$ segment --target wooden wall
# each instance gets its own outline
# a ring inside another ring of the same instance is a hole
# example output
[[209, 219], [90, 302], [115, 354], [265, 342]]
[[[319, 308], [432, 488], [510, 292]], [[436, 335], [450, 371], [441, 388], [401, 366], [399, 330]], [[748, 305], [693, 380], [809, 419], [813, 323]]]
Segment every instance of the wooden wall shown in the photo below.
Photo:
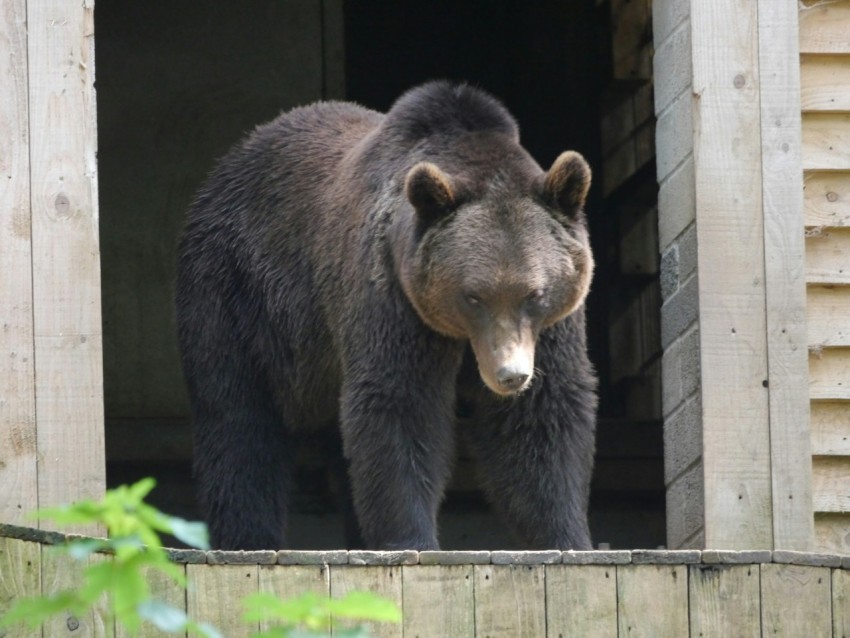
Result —
[[[850, 566], [839, 557], [788, 552], [647, 551], [581, 552], [213, 552], [183, 551], [183, 569], [190, 587], [186, 592], [159, 576], [150, 579], [155, 597], [187, 611], [194, 619], [211, 623], [231, 638], [246, 637], [264, 627], [241, 622], [241, 597], [261, 590], [288, 599], [310, 592], [337, 598], [350, 590], [368, 590], [392, 600], [402, 611], [403, 623], [374, 625], [370, 629], [375, 638], [473, 638], [524, 638], [598, 636], [700, 637], [714, 636], [845, 637], [850, 627]], [[0, 612], [17, 597], [53, 592], [72, 583], [80, 568], [36, 542], [0, 537]], [[99, 607], [85, 617], [58, 616], [45, 628], [51, 637], [127, 636]], [[140, 635], [144, 638], [166, 636], [147, 627]]]
[[812, 462], [816, 546], [822, 550], [850, 553], [850, 1], [806, 0], [800, 3], [801, 98], [802, 114], [802, 159], [804, 171], [804, 205], [806, 232], [807, 317], [810, 377]]
[[14, 523], [36, 508], [102, 495], [105, 482], [103, 415], [100, 278], [94, 75], [93, 2], [80, 2], [12, 0], [4, 3], [0, 21], [0, 173], [0, 192], [0, 359], [4, 362], [0, 378], [0, 520]]

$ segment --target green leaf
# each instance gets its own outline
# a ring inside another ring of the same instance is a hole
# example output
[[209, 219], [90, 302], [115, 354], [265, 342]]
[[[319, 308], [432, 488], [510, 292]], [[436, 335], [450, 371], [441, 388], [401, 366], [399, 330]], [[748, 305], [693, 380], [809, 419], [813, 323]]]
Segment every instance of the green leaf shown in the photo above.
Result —
[[159, 629], [163, 631], [174, 633], [181, 631], [185, 631], [188, 621], [188, 616], [183, 610], [154, 599], [147, 599], [139, 604], [137, 608], [138, 613], [141, 618], [149, 622]]
[[208, 531], [206, 525], [200, 522], [190, 522], [180, 518], [174, 517], [169, 517], [171, 532], [178, 539], [188, 545], [195, 548], [206, 550], [210, 549]]
[[65, 591], [52, 596], [28, 598], [18, 600], [13, 607], [0, 617], [0, 626], [9, 626], [24, 622], [30, 628], [38, 627], [43, 621], [56, 614], [75, 606], [75, 597], [73, 592]]
[[156, 485], [156, 480], [151, 477], [145, 477], [134, 484], [129, 486], [128, 489], [129, 495], [133, 501], [137, 503], [141, 502], [152, 490]]
[[352, 591], [342, 598], [329, 600], [329, 609], [331, 614], [336, 617], [385, 622], [401, 622], [401, 612], [394, 603], [371, 592], [365, 591]]

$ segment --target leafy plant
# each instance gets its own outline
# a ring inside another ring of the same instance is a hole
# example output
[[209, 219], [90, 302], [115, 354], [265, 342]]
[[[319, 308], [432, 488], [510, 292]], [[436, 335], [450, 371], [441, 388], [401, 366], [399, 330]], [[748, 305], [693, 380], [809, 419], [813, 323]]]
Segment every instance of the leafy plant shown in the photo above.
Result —
[[[145, 620], [165, 632], [188, 632], [206, 638], [223, 638], [215, 627], [189, 619], [185, 611], [152, 598], [145, 571], [158, 570], [185, 588], [186, 580], [181, 570], [171, 562], [161, 542], [160, 534], [170, 534], [193, 548], [209, 549], [207, 530], [204, 524], [166, 515], [143, 501], [156, 484], [153, 478], [146, 478], [134, 484], [109, 490], [100, 501], [84, 500], [65, 507], [40, 509], [33, 515], [42, 520], [51, 520], [59, 524], [102, 524], [108, 529], [108, 539], [80, 538], [52, 548], [56, 552], [88, 564], [82, 571], [82, 583], [78, 588], [62, 591], [56, 594], [19, 600], [0, 620], [0, 628], [24, 622], [33, 629], [53, 615], [69, 611], [80, 616], [87, 614], [102, 596], [107, 595], [113, 617], [133, 635]], [[284, 602], [270, 594], [256, 594], [244, 598], [246, 622], [264, 621], [272, 626], [254, 638], [318, 638], [329, 635], [334, 619], [388, 622], [399, 622], [402, 614], [393, 603], [369, 592], [355, 591], [340, 599], [327, 599], [311, 593]], [[345, 638], [369, 638], [363, 627], [343, 628], [333, 625], [334, 635]], [[93, 562], [88, 559], [96, 552], [112, 553], [113, 559]]]

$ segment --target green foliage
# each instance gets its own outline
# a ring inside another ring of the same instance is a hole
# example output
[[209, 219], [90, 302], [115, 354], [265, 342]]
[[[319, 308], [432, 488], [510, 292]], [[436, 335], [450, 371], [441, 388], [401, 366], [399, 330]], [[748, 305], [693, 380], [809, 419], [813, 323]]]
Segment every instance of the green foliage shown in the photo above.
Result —
[[[100, 501], [81, 501], [65, 507], [44, 509], [34, 513], [37, 518], [63, 524], [104, 525], [108, 531], [107, 539], [80, 538], [51, 549], [86, 565], [82, 572], [82, 584], [76, 589], [62, 591], [56, 594], [19, 600], [0, 620], [0, 628], [23, 623], [35, 629], [52, 615], [67, 612], [84, 617], [103, 596], [108, 596], [112, 615], [133, 635], [145, 620], [164, 632], [185, 633], [210, 638], [223, 638], [213, 626], [191, 620], [184, 611], [152, 598], [146, 575], [150, 570], [159, 571], [185, 588], [186, 584], [182, 571], [170, 561], [160, 539], [162, 533], [171, 534], [193, 548], [209, 549], [206, 525], [163, 514], [143, 501], [156, 484], [152, 478], [145, 478], [137, 483], [109, 490]], [[256, 634], [254, 638], [317, 638], [328, 636], [333, 625], [334, 636], [342, 638], [369, 638], [363, 627], [342, 628], [332, 624], [333, 620], [399, 622], [402, 614], [394, 604], [369, 592], [355, 591], [340, 599], [327, 599], [311, 593], [285, 602], [269, 594], [255, 594], [244, 599], [246, 622], [265, 621], [271, 628]], [[111, 560], [93, 561], [89, 558], [98, 551], [114, 555]]]
[[[171, 534], [191, 546], [204, 549], [209, 547], [205, 525], [166, 515], [143, 501], [156, 484], [151, 477], [132, 485], [109, 490], [99, 502], [85, 500], [61, 508], [46, 508], [34, 513], [37, 518], [63, 524], [101, 524], [108, 529], [108, 539], [76, 539], [52, 550], [86, 564], [80, 587], [51, 595], [19, 600], [0, 620], [0, 627], [24, 622], [33, 629], [54, 614], [69, 611], [77, 615], [85, 615], [103, 595], [108, 595], [114, 617], [131, 633], [137, 632], [143, 619], [166, 631], [191, 631], [206, 638], [216, 638], [221, 635], [212, 628], [189, 620], [183, 611], [152, 600], [145, 573], [146, 569], [159, 571], [185, 587], [185, 577], [169, 559], [160, 539], [161, 532]], [[112, 560], [90, 562], [89, 557], [97, 551], [113, 554]]]
[[[332, 620], [339, 619], [386, 622], [399, 622], [402, 614], [393, 603], [370, 592], [352, 591], [342, 598], [330, 599], [311, 592], [296, 598], [283, 601], [270, 594], [260, 593], [245, 597], [243, 601], [246, 611], [244, 617], [246, 621], [264, 621], [274, 626], [262, 632], [254, 634], [253, 638], [319, 638], [330, 636]], [[362, 627], [342, 628], [333, 624], [334, 635], [346, 638], [367, 638], [368, 634]]]

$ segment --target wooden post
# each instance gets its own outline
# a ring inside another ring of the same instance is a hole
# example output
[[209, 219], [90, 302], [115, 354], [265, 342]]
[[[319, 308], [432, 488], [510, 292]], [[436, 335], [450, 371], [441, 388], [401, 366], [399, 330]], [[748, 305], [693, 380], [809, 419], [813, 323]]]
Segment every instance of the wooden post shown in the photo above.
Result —
[[658, 115], [659, 226], [662, 239], [662, 282], [672, 281], [662, 307], [662, 340], [664, 347], [665, 436], [668, 494], [668, 544], [675, 547], [811, 549], [813, 542], [805, 308], [805, 287], [797, 4], [789, 0], [756, 2], [673, 0], [656, 4], [656, 108]]
[[[0, 375], [0, 483], [0, 521], [23, 522], [22, 516], [33, 509], [102, 495], [105, 484], [103, 419], [94, 75], [93, 7], [91, 0], [80, 3], [16, 0], [6, 6], [0, 21], [0, 55], [5, 89], [0, 100], [3, 150], [2, 223], [0, 227], [0, 299], [4, 313], [0, 334], [0, 356], [6, 364]], [[76, 527], [73, 532], [98, 533], [95, 527]]]

